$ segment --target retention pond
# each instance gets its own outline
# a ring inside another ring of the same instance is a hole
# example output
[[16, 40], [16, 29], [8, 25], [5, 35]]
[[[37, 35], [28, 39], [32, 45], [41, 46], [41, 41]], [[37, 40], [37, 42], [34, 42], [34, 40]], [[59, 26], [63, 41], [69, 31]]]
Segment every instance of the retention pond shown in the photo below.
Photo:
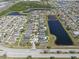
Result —
[[49, 15], [48, 18], [48, 23], [50, 31], [50, 33], [56, 36], [57, 38], [55, 42], [56, 45], [73, 45], [73, 43], [67, 32], [65, 30], [59, 21], [60, 20], [56, 20], [58, 19], [53, 15]]

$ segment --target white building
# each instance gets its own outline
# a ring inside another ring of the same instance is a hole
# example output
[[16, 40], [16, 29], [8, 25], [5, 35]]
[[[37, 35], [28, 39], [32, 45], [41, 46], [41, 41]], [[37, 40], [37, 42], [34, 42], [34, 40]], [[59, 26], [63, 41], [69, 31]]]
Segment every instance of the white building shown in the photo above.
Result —
[[79, 35], [79, 31], [74, 31], [74, 33], [73, 31], [74, 35], [78, 36]]

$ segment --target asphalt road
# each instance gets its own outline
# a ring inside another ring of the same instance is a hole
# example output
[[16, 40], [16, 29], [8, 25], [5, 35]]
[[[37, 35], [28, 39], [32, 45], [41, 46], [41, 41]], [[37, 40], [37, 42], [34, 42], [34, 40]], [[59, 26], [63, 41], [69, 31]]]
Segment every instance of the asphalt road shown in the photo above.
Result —
[[[8, 8], [17, 3], [21, 1], [15, 1], [17, 2], [13, 3], [9, 1], [5, 2], [8, 3], [4, 5], [4, 3], [0, 8], [0, 12], [1, 12], [8, 9]], [[1, 3], [2, 3], [4, 2], [0, 2]]]
[[50, 50], [46, 49], [16, 49], [8, 48], [1, 46], [0, 45], [0, 49], [4, 50], [2, 51], [0, 51], [0, 55], [6, 54], [8, 58], [9, 57], [27, 57], [28, 56], [37, 57], [41, 58], [40, 57], [44, 58], [47, 57], [55, 57], [60, 58], [61, 56], [61, 58], [65, 57], [69, 57], [74, 56], [79, 58], [79, 54], [75, 53], [76, 54], [55, 54], [57, 53], [53, 54], [40, 54], [40, 52], [48, 51], [51, 52], [55, 52], [59, 51], [66, 52], [72, 51], [79, 52], [79, 49], [48, 49]]

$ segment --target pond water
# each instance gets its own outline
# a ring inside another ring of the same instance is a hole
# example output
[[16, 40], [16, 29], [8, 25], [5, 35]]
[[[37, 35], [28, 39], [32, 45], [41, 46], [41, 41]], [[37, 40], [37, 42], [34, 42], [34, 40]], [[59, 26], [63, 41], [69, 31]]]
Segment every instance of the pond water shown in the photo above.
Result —
[[56, 21], [56, 17], [53, 15], [49, 15], [48, 18], [49, 19], [48, 22], [49, 27], [50, 31], [50, 33], [55, 35], [57, 38], [55, 42], [56, 45], [73, 45], [73, 43], [71, 39], [67, 33], [64, 29], [61, 24], [57, 19]]
[[18, 12], [12, 12], [7, 15], [23, 15]]

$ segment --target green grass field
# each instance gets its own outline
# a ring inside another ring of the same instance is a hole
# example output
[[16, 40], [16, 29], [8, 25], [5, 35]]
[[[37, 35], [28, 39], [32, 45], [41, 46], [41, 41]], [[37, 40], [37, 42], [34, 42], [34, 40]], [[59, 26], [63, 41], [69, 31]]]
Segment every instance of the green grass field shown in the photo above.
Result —
[[28, 9], [29, 8], [46, 8], [51, 7], [49, 5], [45, 5], [39, 2], [33, 1], [32, 2], [30, 1], [24, 2], [26, 1], [21, 1], [23, 2], [20, 2], [14, 5], [6, 10], [5, 10], [0, 13], [0, 17], [1, 16], [13, 11], [23, 11]]

